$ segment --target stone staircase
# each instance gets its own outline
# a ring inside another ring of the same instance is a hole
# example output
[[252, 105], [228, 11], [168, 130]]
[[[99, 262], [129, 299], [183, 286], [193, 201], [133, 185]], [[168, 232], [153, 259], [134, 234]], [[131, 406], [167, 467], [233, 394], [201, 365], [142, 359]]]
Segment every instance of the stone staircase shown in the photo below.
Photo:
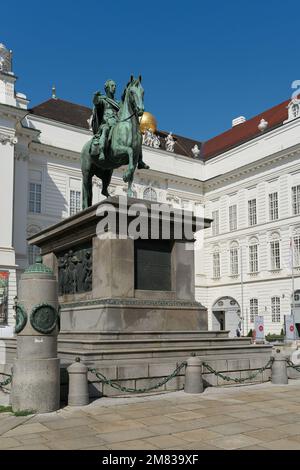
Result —
[[[176, 367], [193, 354], [199, 356], [217, 371], [234, 378], [241, 378], [249, 376], [267, 363], [271, 354], [271, 345], [254, 345], [249, 337], [237, 338], [228, 338], [228, 331], [193, 331], [145, 332], [133, 331], [125, 333], [115, 332], [104, 333], [92, 332], [66, 332], [62, 331], [59, 336], [58, 351], [62, 364], [68, 364], [78, 357], [91, 368], [95, 368], [106, 377], [125, 387], [142, 389], [156, 384], [174, 371]], [[121, 393], [109, 386], [101, 384], [93, 374], [89, 373], [90, 387], [91, 396], [113, 395]], [[157, 390], [179, 390], [184, 384], [184, 368], [181, 374]], [[225, 381], [204, 369], [204, 378], [206, 385], [223, 385]], [[269, 379], [269, 370], [258, 376], [256, 381], [265, 381]]]
[[[67, 375], [64, 371], [68, 365], [78, 357], [90, 368], [94, 368], [108, 378], [125, 387], [142, 389], [156, 384], [174, 371], [176, 367], [192, 355], [200, 356], [202, 360], [218, 371], [233, 378], [246, 378], [266, 364], [271, 356], [271, 345], [254, 345], [249, 337], [235, 338], [228, 338], [228, 331], [155, 331], [141, 332], [137, 331], [125, 332], [73, 332], [61, 331], [58, 338], [58, 354], [60, 358], [63, 371], [62, 378], [62, 391], [64, 396], [67, 390]], [[93, 373], [89, 373], [91, 397], [98, 397], [102, 395], [115, 395], [124, 394], [100, 382]], [[158, 391], [177, 390], [184, 386], [184, 367], [180, 374], [158, 389]], [[12, 363], [16, 354], [16, 340], [9, 337], [6, 341], [6, 363]], [[210, 373], [204, 368], [203, 378], [207, 386], [231, 384]], [[269, 379], [270, 371], [266, 370], [263, 374], [259, 374], [255, 380], [261, 382]]]

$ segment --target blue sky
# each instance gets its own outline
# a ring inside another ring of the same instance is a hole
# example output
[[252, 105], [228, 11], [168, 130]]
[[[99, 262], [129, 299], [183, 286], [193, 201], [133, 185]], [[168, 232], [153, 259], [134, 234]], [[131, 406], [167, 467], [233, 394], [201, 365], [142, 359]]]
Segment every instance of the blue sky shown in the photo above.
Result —
[[185, 1], [153, 0], [149, 2], [121, 0], [109, 1], [90, 0], [86, 2], [65, 0], [38, 1], [34, 0], [27, 2], [17, 0], [1, 5], [0, 40], [14, 51], [14, 70], [18, 77], [17, 90], [26, 93], [31, 102], [31, 106], [50, 98], [52, 84], [56, 83], [57, 97], [90, 106], [93, 92], [102, 88], [106, 78], [113, 78], [118, 84], [118, 97], [131, 74], [142, 74], [145, 93], [145, 108], [156, 116], [159, 128], [200, 140], [205, 140], [229, 128], [232, 118], [243, 115], [248, 118], [288, 98], [292, 93], [291, 82], [300, 78], [299, 18], [300, 2], [293, 0], [278, 1], [271, 0]]

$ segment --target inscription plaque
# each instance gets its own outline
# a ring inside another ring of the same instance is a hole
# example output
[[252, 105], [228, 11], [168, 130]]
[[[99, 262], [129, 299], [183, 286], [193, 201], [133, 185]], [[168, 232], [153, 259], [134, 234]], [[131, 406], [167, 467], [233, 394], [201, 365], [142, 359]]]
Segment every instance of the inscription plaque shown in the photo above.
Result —
[[171, 254], [173, 242], [169, 240], [145, 240], [139, 239], [135, 241], [135, 289], [146, 290], [150, 290], [171, 291]]

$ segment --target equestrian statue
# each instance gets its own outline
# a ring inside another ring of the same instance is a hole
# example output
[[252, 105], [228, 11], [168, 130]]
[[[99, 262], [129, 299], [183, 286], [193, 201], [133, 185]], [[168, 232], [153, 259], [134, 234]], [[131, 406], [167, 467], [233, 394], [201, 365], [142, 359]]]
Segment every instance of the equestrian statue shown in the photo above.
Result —
[[82, 208], [84, 209], [92, 205], [92, 178], [94, 174], [102, 180], [102, 195], [109, 197], [108, 188], [111, 181], [113, 170], [124, 165], [129, 165], [123, 176], [123, 180], [128, 183], [128, 196], [133, 196], [132, 183], [136, 168], [141, 169], [149, 169], [149, 166], [144, 163], [142, 155], [142, 138], [139, 121], [144, 112], [144, 92], [141, 82], [141, 75], [136, 80], [132, 75], [130, 80], [125, 88], [120, 103], [115, 99], [116, 83], [112, 80], [107, 80], [105, 84], [105, 96], [99, 92], [95, 93], [93, 101], [93, 111], [92, 122], [93, 138], [86, 143], [81, 152], [81, 165], [83, 181], [82, 186]]

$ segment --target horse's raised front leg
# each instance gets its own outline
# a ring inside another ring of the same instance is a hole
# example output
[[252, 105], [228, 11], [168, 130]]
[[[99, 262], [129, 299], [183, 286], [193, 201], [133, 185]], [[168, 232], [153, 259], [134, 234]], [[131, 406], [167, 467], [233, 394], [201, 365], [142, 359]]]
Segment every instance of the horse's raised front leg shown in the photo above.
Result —
[[83, 170], [82, 173], [83, 176], [82, 181], [82, 209], [86, 209], [86, 208], [91, 206], [92, 204], [92, 175], [90, 170]]

